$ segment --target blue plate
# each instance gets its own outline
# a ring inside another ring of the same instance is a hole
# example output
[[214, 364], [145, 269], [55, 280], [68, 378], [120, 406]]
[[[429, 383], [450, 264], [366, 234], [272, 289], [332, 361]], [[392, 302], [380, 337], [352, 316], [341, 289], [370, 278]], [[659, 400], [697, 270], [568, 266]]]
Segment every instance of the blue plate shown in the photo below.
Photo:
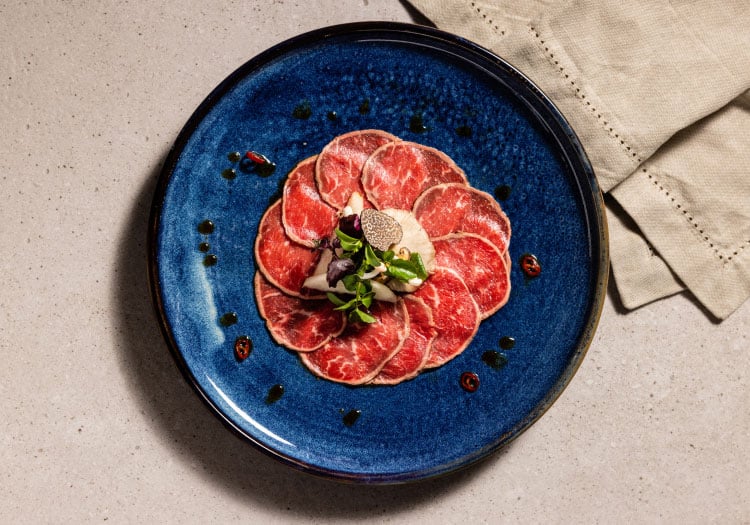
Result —
[[[156, 190], [150, 227], [150, 275], [154, 300], [167, 341], [185, 377], [217, 416], [253, 445], [298, 469], [332, 478], [369, 483], [394, 483], [431, 477], [468, 466], [510, 442], [546, 411], [573, 377], [592, 338], [602, 306], [608, 271], [606, 232], [601, 195], [581, 147], [566, 121], [538, 88], [502, 59], [462, 38], [424, 27], [391, 23], [360, 23], [321, 29], [279, 44], [238, 68], [212, 92], [189, 119], [167, 159]], [[372, 127], [443, 150], [463, 168], [473, 186], [495, 195], [512, 222], [512, 292], [507, 305], [483, 323], [468, 350], [447, 364], [394, 387], [351, 387], [318, 379], [305, 369], [296, 355], [273, 342], [260, 317], [253, 296], [254, 243], [261, 214], [277, 198], [286, 173], [299, 161], [317, 153], [337, 134]], [[263, 153], [277, 166], [272, 174], [256, 172], [229, 155], [249, 150]], [[542, 274], [530, 280], [521, 270], [517, 260], [531, 252], [541, 261]], [[248, 335], [254, 346], [248, 359], [237, 361], [233, 350], [236, 337]], [[467, 392], [458, 380], [465, 370], [480, 376], [479, 390]], [[485, 352], [497, 351], [504, 366], [491, 367], [481, 359]], [[285, 389], [278, 399], [268, 395], [276, 384]], [[500, 338], [514, 338], [514, 348], [502, 348]], [[200, 226], [211, 220], [213, 230]]]

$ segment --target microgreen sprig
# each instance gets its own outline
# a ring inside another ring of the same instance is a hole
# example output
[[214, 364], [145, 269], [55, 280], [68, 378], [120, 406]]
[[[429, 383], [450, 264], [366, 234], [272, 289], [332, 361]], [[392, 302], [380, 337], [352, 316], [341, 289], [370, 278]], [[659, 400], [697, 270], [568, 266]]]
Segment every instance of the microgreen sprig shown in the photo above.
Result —
[[327, 297], [335, 306], [335, 310], [346, 312], [349, 320], [355, 322], [373, 323], [377, 321], [369, 311], [376, 294], [373, 290], [372, 280], [382, 274], [388, 279], [393, 279], [411, 284], [420, 283], [426, 279], [428, 274], [419, 253], [411, 253], [407, 259], [397, 255], [393, 250], [382, 251], [373, 247], [364, 236], [356, 237], [343, 232], [340, 228], [335, 228], [335, 238], [331, 241], [324, 240], [319, 243], [321, 248], [329, 248], [334, 253], [327, 269], [327, 279], [329, 286], [334, 287], [340, 280], [346, 289], [353, 297], [342, 298], [331, 292], [327, 292]]

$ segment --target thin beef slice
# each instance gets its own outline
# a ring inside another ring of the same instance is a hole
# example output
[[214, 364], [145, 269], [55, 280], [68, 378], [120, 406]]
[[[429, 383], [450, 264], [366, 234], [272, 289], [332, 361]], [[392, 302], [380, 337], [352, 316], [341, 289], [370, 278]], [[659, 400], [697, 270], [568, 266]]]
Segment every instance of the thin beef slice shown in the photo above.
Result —
[[270, 283], [281, 289], [286, 294], [298, 297], [309, 298], [312, 294], [303, 290], [303, 284], [305, 280], [314, 270], [320, 256], [318, 251], [303, 246], [291, 240], [286, 234], [282, 223], [281, 200], [279, 199], [267, 209], [260, 221], [255, 246], [255, 257], [258, 268]]
[[338, 212], [322, 200], [315, 184], [314, 173], [316, 157], [311, 157], [296, 165], [288, 175], [283, 188], [282, 207], [282, 220], [287, 236], [292, 240], [305, 246], [312, 247], [316, 246], [316, 241], [329, 237], [338, 221]]
[[361, 184], [361, 174], [364, 163], [374, 151], [383, 145], [398, 140], [395, 136], [381, 130], [363, 130], [351, 132], [338, 136], [325, 146], [318, 157], [315, 169], [315, 177], [318, 189], [323, 200], [340, 211], [345, 207], [352, 193], [357, 192], [364, 196], [364, 191]]
[[399, 141], [382, 146], [373, 153], [362, 168], [362, 183], [366, 196], [378, 209], [393, 208], [410, 210], [415, 200], [426, 189], [437, 184], [449, 182], [466, 184], [467, 180], [463, 171], [445, 154], [433, 148], [407, 141]]
[[432, 342], [437, 335], [437, 331], [434, 325], [431, 309], [420, 299], [412, 295], [405, 295], [403, 298], [409, 318], [409, 334], [402, 347], [384, 366], [378, 375], [372, 380], [372, 384], [387, 385], [396, 384], [416, 376], [423, 367], [429, 354]]
[[342, 334], [334, 338], [317, 350], [299, 354], [304, 365], [314, 374], [332, 381], [354, 385], [366, 383], [376, 376], [388, 360], [400, 350], [409, 332], [409, 320], [404, 302], [400, 300], [394, 303], [379, 301], [373, 303], [371, 313], [376, 319], [376, 323], [349, 323]]
[[271, 284], [260, 272], [256, 272], [254, 281], [256, 301], [260, 314], [266, 321], [267, 328], [276, 342], [290, 349], [305, 352], [315, 350], [343, 331], [346, 323], [345, 314], [334, 310], [334, 305], [329, 301], [325, 299], [316, 300], [293, 297], [285, 294], [279, 289]]
[[445, 236], [433, 240], [436, 253], [435, 263], [439, 266], [448, 267], [455, 271], [467, 286], [480, 309], [482, 319], [486, 318], [497, 311], [507, 302], [510, 291], [510, 280], [505, 258], [496, 246], [478, 235], [466, 233], [459, 233]]
[[478, 329], [481, 317], [479, 309], [464, 281], [460, 278], [456, 272], [448, 268], [436, 267], [434, 272], [414, 294], [423, 300], [431, 308], [434, 322], [438, 333], [433, 343], [427, 360], [424, 366], [428, 368], [441, 366], [461, 353], [468, 346]]
[[476, 234], [486, 239], [496, 246], [504, 254], [507, 250], [511, 235], [510, 221], [494, 198], [487, 193], [463, 184], [454, 184], [448, 183], [433, 186], [420, 195], [414, 204], [413, 213], [431, 238], [437, 238], [453, 233], [463, 232]]

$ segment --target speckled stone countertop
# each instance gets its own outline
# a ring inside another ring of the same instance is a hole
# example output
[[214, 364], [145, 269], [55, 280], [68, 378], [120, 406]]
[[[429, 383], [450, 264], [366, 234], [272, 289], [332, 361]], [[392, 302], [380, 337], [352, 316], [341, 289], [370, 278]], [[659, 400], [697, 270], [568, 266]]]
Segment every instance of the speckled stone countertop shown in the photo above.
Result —
[[227, 431], [186, 384], [168, 352], [153, 311], [146, 275], [146, 231], [152, 194], [163, 160], [184, 122], [212, 88], [247, 59], [292, 35], [323, 26], [358, 20], [414, 21], [413, 14], [398, 0], [320, 1], [315, 4], [290, 2], [140, 2], [0, 2], [1, 186], [4, 287], [0, 299], [0, 343], [4, 362], [1, 372], [0, 523], [92, 522], [183, 523], [401, 522], [406, 523], [524, 522], [631, 523], [746, 523], [750, 521], [750, 337], [750, 302], [721, 324], [714, 323], [688, 296], [678, 295], [627, 314], [611, 287], [595, 338], [581, 369], [555, 405], [519, 439], [481, 464], [452, 476], [407, 486], [370, 487], [337, 484], [298, 473], [259, 453]]

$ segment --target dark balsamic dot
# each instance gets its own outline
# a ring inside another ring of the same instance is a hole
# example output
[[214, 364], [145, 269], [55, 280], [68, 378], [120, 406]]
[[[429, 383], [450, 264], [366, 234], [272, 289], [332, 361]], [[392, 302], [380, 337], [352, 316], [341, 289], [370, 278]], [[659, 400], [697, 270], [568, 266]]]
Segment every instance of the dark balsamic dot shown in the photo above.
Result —
[[205, 220], [199, 224], [197, 229], [199, 233], [206, 235], [213, 233], [215, 227], [213, 222], [209, 220]]
[[495, 190], [495, 194], [496, 198], [503, 201], [507, 200], [510, 196], [511, 192], [511, 187], [507, 185], [499, 185]]
[[312, 114], [312, 110], [308, 101], [304, 101], [295, 107], [292, 113], [293, 117], [298, 119], [305, 120], [309, 119]]
[[483, 352], [482, 357], [482, 361], [489, 366], [494, 369], [502, 369], [507, 363], [507, 357], [503, 354], [493, 350]]
[[217, 264], [218, 260], [217, 256], [213, 254], [210, 254], [206, 255], [203, 261], [203, 265], [207, 267], [213, 266]]
[[265, 401], [267, 404], [271, 404], [279, 400], [283, 396], [284, 392], [284, 388], [282, 384], [277, 384], [272, 386], [269, 390]]
[[349, 412], [343, 416], [343, 422], [346, 426], [351, 427], [359, 418], [362, 411], [354, 409]]
[[411, 132], [418, 133], [425, 133], [429, 129], [425, 126], [423, 118], [421, 114], [414, 114], [410, 119], [409, 128]]
[[471, 127], [467, 125], [458, 126], [455, 130], [457, 134], [461, 137], [463, 137], [468, 138], [472, 136], [473, 131]]
[[263, 177], [269, 177], [274, 173], [276, 168], [276, 164], [272, 162], [264, 162], [266, 163], [256, 165], [255, 170], [258, 176]]
[[228, 312], [221, 316], [219, 320], [220, 324], [224, 327], [228, 327], [233, 325], [237, 323], [238, 317], [235, 312]]

